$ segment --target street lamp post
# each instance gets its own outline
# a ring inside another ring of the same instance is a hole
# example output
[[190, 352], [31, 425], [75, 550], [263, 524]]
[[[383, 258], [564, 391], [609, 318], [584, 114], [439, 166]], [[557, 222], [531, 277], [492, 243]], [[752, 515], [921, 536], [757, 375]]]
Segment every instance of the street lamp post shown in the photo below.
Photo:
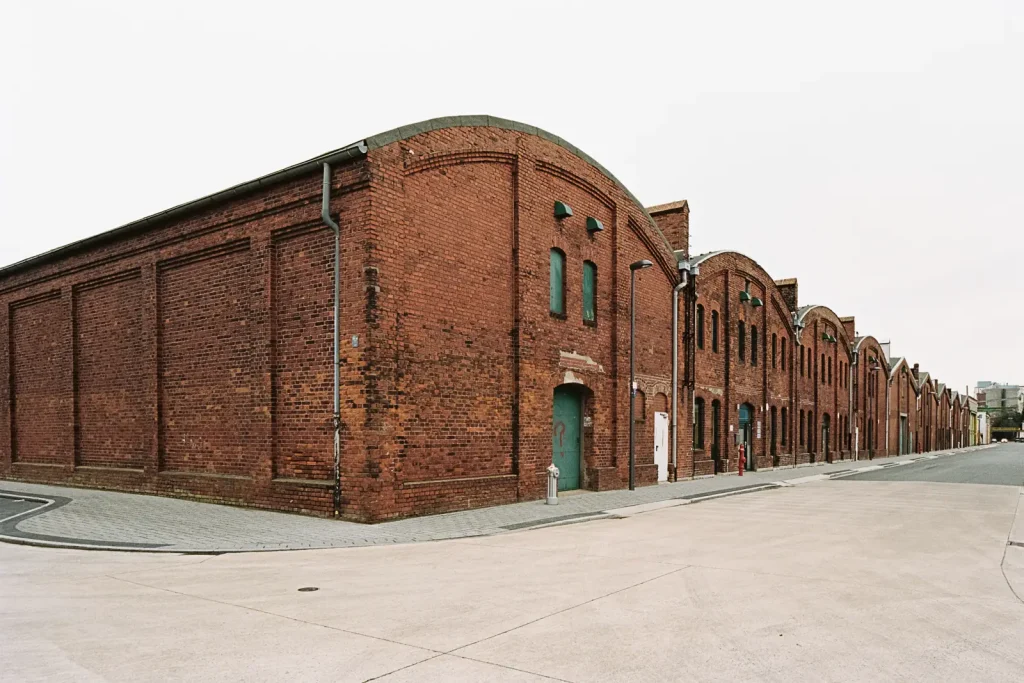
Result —
[[635, 378], [635, 274], [639, 270], [651, 267], [653, 263], [648, 260], [640, 260], [630, 264], [630, 363], [629, 438], [629, 490], [635, 490], [635, 396], [637, 388]]

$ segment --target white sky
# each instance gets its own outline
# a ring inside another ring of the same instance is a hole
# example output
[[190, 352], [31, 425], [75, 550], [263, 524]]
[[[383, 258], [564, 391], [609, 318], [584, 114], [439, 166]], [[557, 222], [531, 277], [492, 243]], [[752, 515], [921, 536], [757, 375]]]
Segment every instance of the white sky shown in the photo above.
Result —
[[0, 6], [0, 264], [8, 264], [400, 125], [442, 115], [486, 113], [534, 124], [573, 142], [609, 168], [648, 206], [684, 198], [691, 202], [692, 252], [732, 247], [756, 258], [775, 278], [799, 277], [801, 303], [825, 303], [841, 315], [856, 315], [860, 334], [873, 334], [959, 391], [981, 379], [1024, 381], [1024, 304], [1019, 275], [1024, 261], [1024, 2], [1017, 0], [809, 2], [428, 2], [204, 2], [200, 3], [6, 2]]

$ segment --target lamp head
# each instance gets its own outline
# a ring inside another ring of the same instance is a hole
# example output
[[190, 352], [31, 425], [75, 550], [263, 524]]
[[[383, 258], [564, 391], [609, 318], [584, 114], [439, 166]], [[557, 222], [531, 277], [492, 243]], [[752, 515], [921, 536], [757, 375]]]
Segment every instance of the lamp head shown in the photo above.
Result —
[[631, 263], [629, 267], [631, 271], [635, 271], [653, 266], [653, 264], [650, 260], [641, 260]]

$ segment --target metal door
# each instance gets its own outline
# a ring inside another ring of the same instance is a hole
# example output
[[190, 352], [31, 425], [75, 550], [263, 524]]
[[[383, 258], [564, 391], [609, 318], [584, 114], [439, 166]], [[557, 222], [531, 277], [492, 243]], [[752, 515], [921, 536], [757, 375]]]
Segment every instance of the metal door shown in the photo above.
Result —
[[578, 392], [569, 387], [557, 387], [554, 393], [553, 424], [553, 443], [552, 461], [560, 471], [557, 490], [573, 490], [579, 488], [580, 477], [581, 445], [580, 438], [581, 404]]
[[658, 481], [668, 481], [668, 433], [669, 417], [668, 413], [660, 412], [656, 412], [654, 424], [654, 460], [658, 469]]

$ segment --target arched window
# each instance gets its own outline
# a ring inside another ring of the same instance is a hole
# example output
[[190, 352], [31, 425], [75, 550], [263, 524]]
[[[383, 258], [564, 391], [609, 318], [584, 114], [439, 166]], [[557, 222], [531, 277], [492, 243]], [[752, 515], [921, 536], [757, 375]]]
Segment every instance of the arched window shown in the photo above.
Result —
[[800, 348], [800, 373], [801, 377], [805, 377], [805, 349], [802, 345]]
[[711, 337], [712, 351], [717, 354], [719, 350], [719, 316], [718, 311], [713, 310], [711, 314], [711, 323], [712, 327], [711, 332]]
[[750, 331], [751, 337], [751, 365], [757, 365], [758, 359], [758, 331], [756, 326], [751, 325]]
[[565, 253], [556, 248], [552, 248], [549, 255], [550, 267], [549, 280], [550, 284], [549, 307], [551, 315], [565, 317]]
[[828, 358], [828, 384], [831, 385], [833, 380], [832, 373], [832, 358]]
[[585, 323], [596, 324], [596, 289], [597, 265], [590, 261], [585, 261], [583, 265], [583, 319]]
[[772, 355], [771, 364], [774, 370], [777, 366], [777, 344], [778, 340], [777, 338], [777, 334], [773, 332], [772, 335]]
[[738, 358], [740, 362], [745, 362], [746, 329], [744, 321], [738, 321], [737, 325], [738, 335]]
[[784, 336], [781, 341], [781, 367], [784, 372], [787, 366], [787, 341]]
[[780, 446], [785, 447], [787, 442], [788, 422], [788, 411], [786, 407], [782, 407], [781, 412], [781, 421]]
[[704, 349], [705, 323], [704, 307], [698, 304], [696, 308], [696, 345], [698, 349]]
[[799, 410], [799, 444], [802, 448], [805, 442], [805, 414], [804, 410]]
[[634, 413], [634, 422], [644, 422], [646, 419], [646, 397], [644, 392], [638, 389], [635, 394]]
[[824, 385], [826, 381], [826, 370], [825, 357], [824, 352], [821, 356], [821, 366], [820, 364], [821, 372], [821, 381]]
[[704, 399], [698, 397], [694, 400], [693, 417], [693, 448], [700, 450], [704, 448], [705, 407]]

